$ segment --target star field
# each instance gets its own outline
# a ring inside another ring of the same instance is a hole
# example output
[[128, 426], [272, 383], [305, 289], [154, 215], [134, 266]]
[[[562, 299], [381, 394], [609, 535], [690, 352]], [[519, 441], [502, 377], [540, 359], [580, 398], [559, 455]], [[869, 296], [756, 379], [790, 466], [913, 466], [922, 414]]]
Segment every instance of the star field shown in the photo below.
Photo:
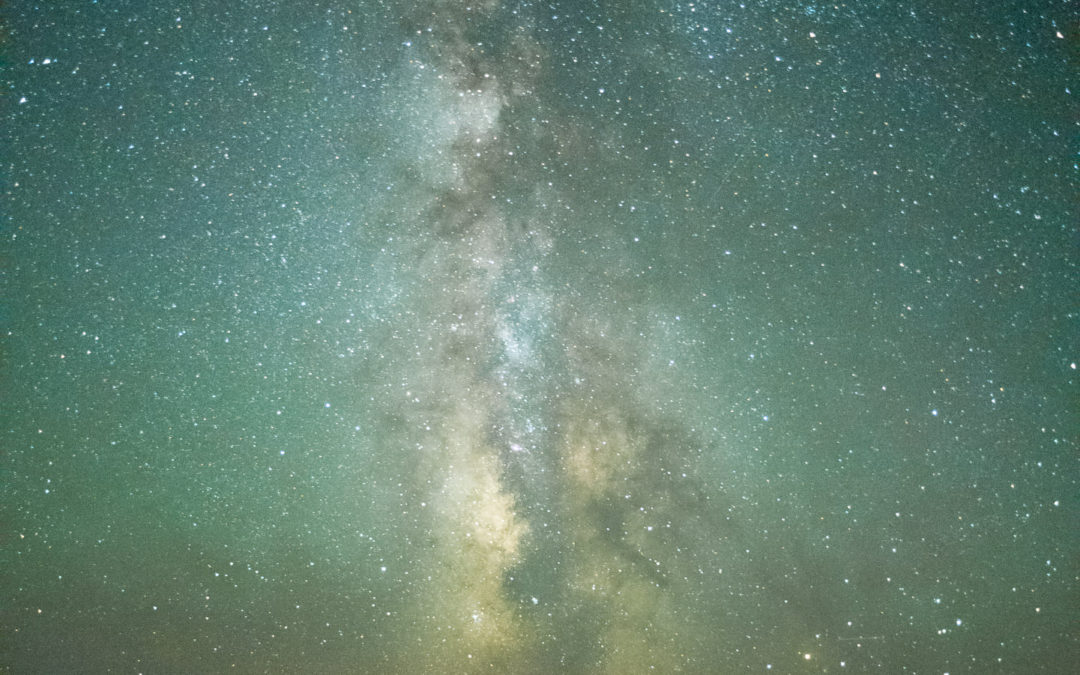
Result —
[[1078, 453], [1076, 9], [1064, 2], [841, 4], [790, 2], [198, 2], [175, 5], [100, 0], [5, 7], [3, 333], [0, 666], [13, 672], [702, 673], [778, 672], [1069, 673], [1077, 661]]

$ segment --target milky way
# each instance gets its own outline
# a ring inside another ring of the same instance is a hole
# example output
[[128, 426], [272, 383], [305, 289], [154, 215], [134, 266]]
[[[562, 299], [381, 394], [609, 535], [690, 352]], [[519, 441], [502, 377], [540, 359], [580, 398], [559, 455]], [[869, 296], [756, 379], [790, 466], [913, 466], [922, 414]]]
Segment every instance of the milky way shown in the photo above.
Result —
[[[577, 285], [608, 271], [582, 259], [581, 278], [560, 280], [551, 271], [569, 247], [558, 241], [561, 220], [577, 218], [552, 183], [537, 180], [544, 163], [558, 160], [543, 153], [548, 145], [584, 156], [590, 148], [560, 145], [555, 133], [588, 137], [587, 129], [560, 129], [528, 112], [540, 109], [533, 91], [551, 59], [525, 25], [512, 24], [490, 44], [491, 24], [514, 19], [494, 5], [467, 12], [450, 2], [414, 20], [416, 55], [398, 86], [423, 90], [424, 104], [404, 171], [414, 179], [395, 214], [399, 265], [410, 282], [407, 317], [393, 328], [402, 355], [387, 365], [388, 411], [400, 432], [382, 439], [388, 451], [409, 452], [417, 469], [410, 488], [423, 506], [416, 525], [434, 539], [416, 563], [423, 575], [423, 587], [402, 619], [415, 631], [419, 652], [400, 655], [402, 668], [438, 669], [454, 663], [493, 663], [499, 669], [553, 668], [568, 657], [544, 646], [564, 638], [568, 622], [588, 646], [570, 662], [623, 673], [647, 659], [669, 672], [685, 648], [673, 595], [695, 544], [683, 518], [707, 518], [711, 507], [702, 499], [686, 517], [676, 515], [702, 486], [684, 478], [692, 466], [692, 438], [665, 432], [648, 405], [658, 391], [643, 355], [651, 338], [624, 324], [627, 314], [655, 311], [647, 301], [628, 293], [621, 307], [602, 307]], [[682, 545], [684, 554], [674, 559], [667, 547]]]

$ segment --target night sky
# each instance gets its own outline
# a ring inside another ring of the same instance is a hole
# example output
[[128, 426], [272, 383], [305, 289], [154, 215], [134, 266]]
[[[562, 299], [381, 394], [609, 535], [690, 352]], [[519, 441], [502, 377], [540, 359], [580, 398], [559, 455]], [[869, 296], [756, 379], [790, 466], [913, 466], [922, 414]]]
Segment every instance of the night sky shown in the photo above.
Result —
[[704, 673], [1068, 673], [1080, 657], [1080, 328], [1077, 7], [1066, 1], [725, 2], [614, 1], [538, 2], [13, 0], [4, 7], [2, 122], [0, 488], [0, 668], [13, 672]]

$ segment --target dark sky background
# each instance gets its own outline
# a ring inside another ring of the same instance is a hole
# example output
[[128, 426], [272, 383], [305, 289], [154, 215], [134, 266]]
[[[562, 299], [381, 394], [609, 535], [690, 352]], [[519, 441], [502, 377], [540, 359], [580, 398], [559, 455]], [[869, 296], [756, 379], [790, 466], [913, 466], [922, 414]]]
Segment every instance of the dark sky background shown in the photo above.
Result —
[[494, 2], [255, 1], [166, 3], [73, 0], [5, 3], [3, 18], [2, 398], [0, 402], [0, 668], [13, 672], [718, 673], [1068, 673], [1079, 660], [1078, 421], [1077, 7], [1067, 2]]

